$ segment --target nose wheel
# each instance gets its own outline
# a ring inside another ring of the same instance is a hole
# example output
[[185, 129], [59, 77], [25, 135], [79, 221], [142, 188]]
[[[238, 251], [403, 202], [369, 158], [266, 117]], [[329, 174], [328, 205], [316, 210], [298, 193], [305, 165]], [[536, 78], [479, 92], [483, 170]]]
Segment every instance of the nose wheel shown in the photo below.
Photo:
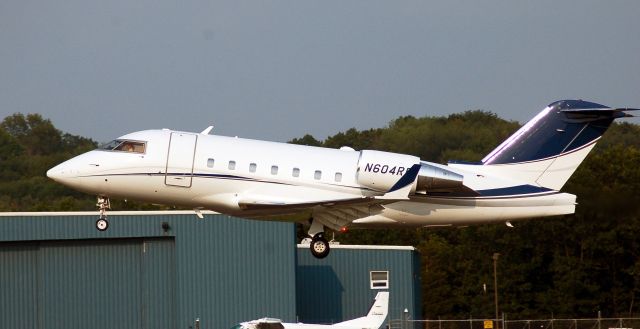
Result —
[[108, 222], [106, 213], [109, 208], [110, 210], [110, 203], [109, 198], [100, 196], [97, 197], [97, 202], [96, 206], [98, 206], [99, 210], [99, 218], [96, 222], [96, 226], [97, 230], [101, 231], [105, 231], [107, 230], [109, 226], [109, 222]]

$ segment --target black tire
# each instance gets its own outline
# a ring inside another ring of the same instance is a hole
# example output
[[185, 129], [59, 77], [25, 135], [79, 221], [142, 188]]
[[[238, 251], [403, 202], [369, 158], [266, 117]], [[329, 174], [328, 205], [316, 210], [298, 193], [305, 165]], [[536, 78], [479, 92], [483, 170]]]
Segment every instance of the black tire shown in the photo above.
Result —
[[314, 236], [310, 244], [310, 250], [313, 256], [319, 259], [323, 259], [323, 258], [327, 257], [330, 251], [330, 247], [328, 242], [322, 234], [318, 234]]
[[96, 226], [97, 230], [101, 231], [105, 231], [108, 229], [109, 225], [109, 223], [107, 219], [105, 218], [99, 218], [96, 222]]

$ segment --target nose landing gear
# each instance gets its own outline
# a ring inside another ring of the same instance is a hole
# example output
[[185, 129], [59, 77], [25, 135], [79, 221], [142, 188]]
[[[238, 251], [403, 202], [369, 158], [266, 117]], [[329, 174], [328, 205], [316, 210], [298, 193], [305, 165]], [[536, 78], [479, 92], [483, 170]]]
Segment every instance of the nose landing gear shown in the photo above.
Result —
[[96, 228], [100, 231], [105, 231], [107, 230], [109, 226], [109, 222], [108, 222], [106, 213], [107, 209], [110, 209], [110, 202], [108, 197], [98, 196], [97, 198], [97, 202], [96, 206], [98, 206], [99, 210], [99, 218], [96, 222]]

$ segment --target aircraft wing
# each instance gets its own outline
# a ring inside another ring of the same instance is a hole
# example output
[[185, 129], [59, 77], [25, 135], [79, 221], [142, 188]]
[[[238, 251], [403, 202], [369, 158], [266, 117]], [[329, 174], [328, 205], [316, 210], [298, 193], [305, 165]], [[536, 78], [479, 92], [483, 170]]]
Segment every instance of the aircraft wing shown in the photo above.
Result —
[[380, 199], [372, 197], [360, 197], [348, 199], [319, 201], [313, 202], [293, 203], [253, 200], [244, 199], [239, 201], [240, 206], [246, 210], [288, 210], [292, 211], [309, 209], [312, 210], [314, 220], [318, 221], [322, 224], [336, 231], [338, 231], [352, 222], [357, 219], [364, 218], [379, 213], [382, 209], [381, 205], [393, 202], [405, 200], [406, 199]]
[[292, 211], [310, 209], [313, 211], [313, 218], [322, 224], [336, 231], [338, 231], [355, 220], [377, 214], [382, 210], [382, 205], [394, 202], [408, 200], [413, 184], [417, 177], [421, 165], [417, 164], [410, 168], [391, 189], [381, 196], [365, 196], [350, 198], [297, 202], [270, 200], [259, 197], [254, 197], [250, 195], [246, 195], [238, 201], [238, 205], [244, 210], [250, 211], [273, 210], [290, 210]]
[[366, 197], [349, 198], [330, 200], [324, 200], [301, 202], [296, 202], [276, 201], [250, 197], [241, 198], [238, 202], [240, 207], [245, 210], [274, 210], [278, 209], [283, 210], [288, 210], [307, 209], [319, 206], [324, 206], [328, 207], [354, 205], [361, 204], [370, 202], [374, 198]]
[[417, 177], [420, 165], [416, 164], [407, 171], [390, 190], [383, 195], [379, 196], [369, 197], [364, 196], [360, 197], [336, 199], [298, 202], [280, 201], [245, 195], [238, 201], [238, 205], [245, 210], [258, 210], [279, 209], [284, 210], [291, 209], [291, 210], [312, 208], [319, 206], [328, 207], [351, 206], [358, 206], [376, 204], [381, 204], [405, 200], [409, 200], [409, 195], [411, 191], [413, 183]]

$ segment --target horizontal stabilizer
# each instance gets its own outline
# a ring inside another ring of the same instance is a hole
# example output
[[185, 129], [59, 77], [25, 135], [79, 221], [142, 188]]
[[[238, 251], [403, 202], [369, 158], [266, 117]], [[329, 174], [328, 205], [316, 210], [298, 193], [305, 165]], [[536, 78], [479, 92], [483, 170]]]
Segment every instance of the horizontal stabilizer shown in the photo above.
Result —
[[569, 120], [574, 119], [583, 119], [582, 122], [589, 121], [594, 121], [599, 120], [605, 118], [612, 118], [614, 119], [628, 117], [635, 117], [635, 116], [626, 112], [632, 111], [636, 111], [640, 110], [636, 108], [590, 108], [586, 109], [564, 109], [559, 112], [566, 113]]

